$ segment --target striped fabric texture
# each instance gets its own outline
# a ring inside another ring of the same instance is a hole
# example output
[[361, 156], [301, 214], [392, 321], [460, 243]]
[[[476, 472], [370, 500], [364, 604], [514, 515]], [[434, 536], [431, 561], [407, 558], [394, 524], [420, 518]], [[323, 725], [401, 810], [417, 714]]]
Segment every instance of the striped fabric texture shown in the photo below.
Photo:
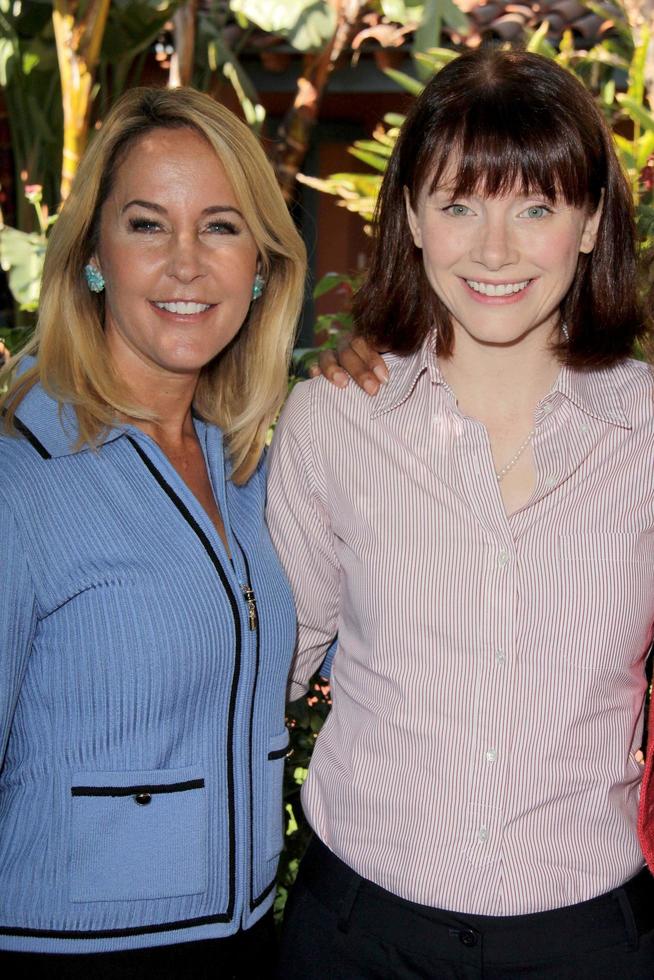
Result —
[[641, 742], [645, 688], [644, 663], [654, 619], [654, 388], [649, 369], [638, 361], [584, 374], [563, 367], [555, 385], [536, 410], [533, 446], [538, 481], [530, 502], [506, 518], [484, 426], [462, 414], [443, 380], [429, 341], [412, 357], [387, 356], [391, 380], [374, 400], [351, 384], [344, 392], [319, 379], [299, 385], [291, 395], [276, 433], [269, 474], [268, 516], [271, 533], [294, 589], [299, 617], [299, 641], [292, 673], [291, 698], [300, 696], [336, 634], [339, 642], [332, 673], [333, 709], [319, 737], [302, 797], [308, 817], [320, 839], [358, 873], [408, 900], [471, 914], [508, 915], [540, 911], [586, 900], [624, 882], [644, 865], [636, 827], [641, 769], [633, 757]]

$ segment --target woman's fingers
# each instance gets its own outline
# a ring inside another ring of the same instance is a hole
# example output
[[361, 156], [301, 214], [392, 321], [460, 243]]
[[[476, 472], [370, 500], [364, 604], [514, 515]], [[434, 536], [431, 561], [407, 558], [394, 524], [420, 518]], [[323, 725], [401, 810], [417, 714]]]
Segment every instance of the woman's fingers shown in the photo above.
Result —
[[318, 361], [311, 364], [309, 368], [309, 373], [311, 377], [317, 377], [322, 375], [331, 383], [341, 388], [346, 387], [349, 381], [349, 376], [340, 366], [335, 353], [333, 350], [324, 350], [319, 353]]
[[376, 394], [381, 384], [388, 380], [388, 372], [385, 364], [378, 351], [371, 347], [361, 338], [346, 337], [336, 352], [329, 350], [321, 352], [317, 363], [311, 365], [309, 372], [313, 378], [321, 374], [334, 385], [343, 388], [348, 384], [350, 377], [370, 395]]
[[[342, 351], [343, 355], [349, 355], [350, 350], [359, 359], [353, 362], [353, 366], [357, 367], [362, 380], [368, 380], [367, 375], [372, 374], [375, 381], [384, 384], [388, 381], [389, 373], [380, 351], [371, 346], [367, 341], [360, 337], [351, 338], [348, 344], [343, 346]], [[342, 361], [344, 367], [348, 370], [348, 365]], [[357, 375], [351, 375], [358, 381]], [[379, 388], [377, 384], [375, 391]]]

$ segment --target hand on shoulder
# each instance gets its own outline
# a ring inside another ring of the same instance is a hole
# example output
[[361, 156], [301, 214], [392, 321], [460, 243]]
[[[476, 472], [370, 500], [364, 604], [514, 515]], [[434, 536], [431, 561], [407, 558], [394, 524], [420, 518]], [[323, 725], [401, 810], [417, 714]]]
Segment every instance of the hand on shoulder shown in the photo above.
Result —
[[368, 394], [372, 396], [377, 394], [381, 386], [388, 381], [389, 373], [380, 351], [370, 346], [363, 338], [347, 335], [335, 350], [327, 350], [320, 353], [318, 361], [311, 365], [309, 372], [311, 377], [323, 376], [332, 384], [340, 388], [345, 388], [351, 379]]

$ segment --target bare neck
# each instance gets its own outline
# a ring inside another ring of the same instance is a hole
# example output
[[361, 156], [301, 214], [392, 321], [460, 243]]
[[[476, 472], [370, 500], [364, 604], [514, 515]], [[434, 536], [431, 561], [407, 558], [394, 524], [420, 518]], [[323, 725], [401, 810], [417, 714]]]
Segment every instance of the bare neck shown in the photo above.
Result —
[[153, 438], [163, 447], [179, 448], [190, 438], [195, 438], [191, 411], [199, 376], [195, 371], [177, 374], [159, 369], [121, 350], [121, 356], [114, 359], [118, 371], [125, 382], [134, 402], [148, 414], [155, 416], [156, 421], [130, 417], [128, 421]]
[[529, 337], [514, 345], [501, 346], [481, 345], [465, 335], [457, 338], [454, 352], [451, 357], [440, 362], [441, 371], [446, 382], [454, 392], [460, 408], [465, 414], [491, 424], [505, 419], [528, 415], [531, 417], [536, 406], [552, 387], [560, 370], [560, 364], [541, 337]]

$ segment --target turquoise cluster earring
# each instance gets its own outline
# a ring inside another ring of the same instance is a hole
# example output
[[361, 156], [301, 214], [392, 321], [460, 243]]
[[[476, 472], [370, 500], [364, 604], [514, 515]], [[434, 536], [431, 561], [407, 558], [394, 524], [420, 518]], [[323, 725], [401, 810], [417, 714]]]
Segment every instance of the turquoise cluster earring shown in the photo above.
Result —
[[258, 273], [255, 276], [252, 289], [252, 301], [255, 301], [259, 299], [263, 293], [265, 284], [264, 278]]
[[84, 268], [84, 274], [89, 290], [94, 293], [101, 293], [105, 287], [105, 281], [103, 276], [99, 269], [89, 263]]

